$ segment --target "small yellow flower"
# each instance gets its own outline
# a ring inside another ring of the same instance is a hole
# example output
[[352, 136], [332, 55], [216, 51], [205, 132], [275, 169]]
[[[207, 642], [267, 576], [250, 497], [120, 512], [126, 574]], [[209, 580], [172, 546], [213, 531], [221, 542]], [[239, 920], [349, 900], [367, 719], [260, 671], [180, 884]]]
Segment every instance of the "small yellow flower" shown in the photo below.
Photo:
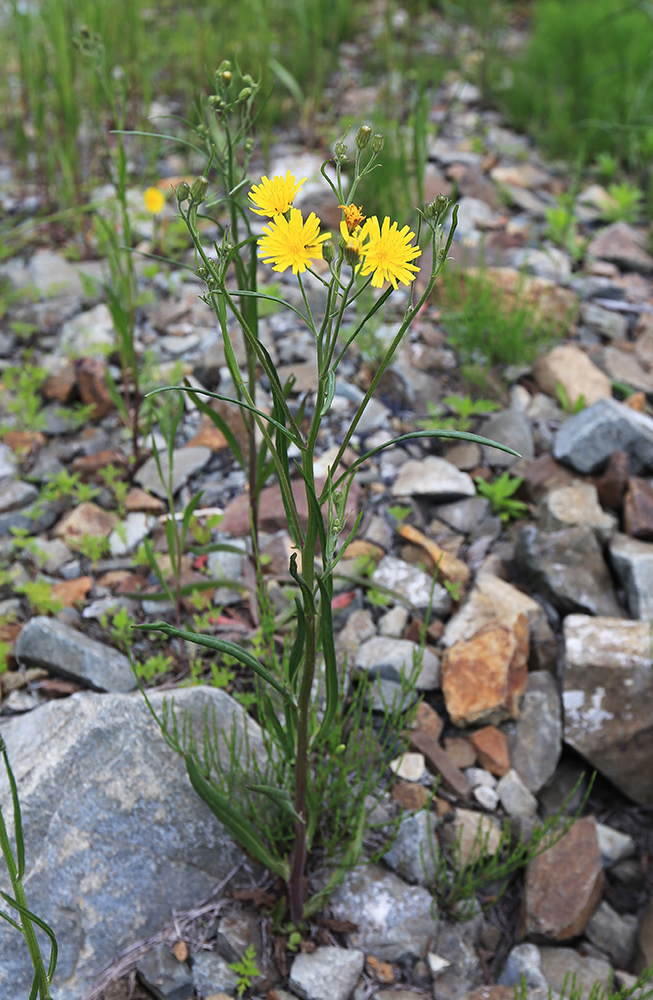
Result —
[[273, 270], [282, 272], [291, 266], [293, 274], [302, 273], [310, 266], [311, 259], [322, 258], [322, 243], [331, 237], [331, 233], [319, 234], [320, 221], [312, 212], [304, 222], [301, 212], [297, 209], [290, 209], [288, 220], [283, 214], [276, 216], [268, 225], [263, 227], [263, 236], [257, 241], [260, 248], [258, 254], [266, 263], [273, 265]]
[[296, 183], [295, 177], [288, 171], [285, 177], [278, 175], [271, 180], [267, 177], [263, 176], [259, 185], [254, 185], [248, 195], [251, 202], [250, 209], [257, 214], [274, 218], [288, 212], [297, 193], [306, 180], [306, 177]]
[[339, 205], [343, 210], [345, 218], [344, 221], [350, 234], [353, 233], [356, 228], [364, 221], [366, 217], [362, 212], [362, 205], [359, 209], [353, 203], [348, 206], [344, 205]]
[[358, 226], [352, 231], [349, 231], [347, 223], [343, 220], [340, 224], [340, 231], [342, 239], [341, 247], [343, 247], [345, 260], [350, 266], [355, 267], [359, 262], [365, 251], [363, 246], [366, 235], [365, 229]]
[[415, 235], [407, 225], [399, 232], [395, 221], [390, 225], [390, 217], [385, 217], [381, 228], [376, 215], [368, 220], [363, 228], [363, 235], [369, 239], [364, 249], [365, 259], [361, 272], [363, 276], [373, 273], [372, 285], [380, 288], [385, 280], [390, 281], [394, 288], [397, 289], [397, 281], [408, 284], [415, 279], [415, 275], [420, 269], [411, 262], [421, 254], [421, 248], [409, 244]]
[[154, 215], [160, 214], [165, 206], [166, 200], [164, 195], [160, 189], [156, 187], [148, 187], [144, 193], [144, 203], [147, 211]]

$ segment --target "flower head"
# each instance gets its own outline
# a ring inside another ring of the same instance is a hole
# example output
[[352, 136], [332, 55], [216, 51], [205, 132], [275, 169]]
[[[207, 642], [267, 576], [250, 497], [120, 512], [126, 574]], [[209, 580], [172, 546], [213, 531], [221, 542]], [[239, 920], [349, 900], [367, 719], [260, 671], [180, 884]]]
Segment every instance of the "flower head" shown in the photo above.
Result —
[[349, 230], [347, 222], [343, 220], [340, 224], [340, 228], [341, 238], [340, 245], [344, 252], [345, 261], [354, 268], [360, 261], [364, 253], [364, 241], [366, 237], [366, 231], [359, 226], [352, 231]]
[[348, 206], [344, 205], [339, 205], [343, 210], [345, 218], [344, 221], [349, 232], [349, 233], [353, 233], [356, 228], [364, 221], [366, 217], [362, 212], [362, 205], [359, 209], [353, 203]]
[[251, 202], [250, 209], [257, 214], [274, 218], [288, 212], [297, 193], [306, 180], [306, 177], [296, 183], [295, 177], [288, 171], [285, 177], [278, 175], [271, 180], [266, 176], [262, 176], [260, 185], [253, 185], [248, 195]]
[[276, 216], [263, 230], [264, 235], [258, 240], [259, 249], [258, 256], [263, 258], [264, 262], [273, 266], [274, 271], [284, 272], [288, 267], [292, 267], [293, 274], [302, 273], [309, 267], [311, 259], [322, 258], [322, 243], [331, 237], [331, 233], [319, 234], [320, 221], [312, 212], [304, 222], [301, 212], [297, 209], [290, 209], [289, 220], [282, 214]]
[[143, 196], [146, 210], [152, 214], [157, 215], [161, 213], [165, 205], [166, 200], [164, 195], [159, 188], [150, 186], [146, 189]]
[[372, 272], [372, 285], [380, 288], [386, 279], [396, 288], [398, 281], [408, 285], [420, 269], [411, 262], [421, 254], [421, 248], [409, 244], [415, 235], [407, 225], [399, 232], [395, 221], [391, 226], [389, 217], [385, 217], [381, 228], [378, 219], [375, 215], [366, 221], [361, 234], [369, 239], [364, 248], [365, 258], [361, 273], [364, 277]]

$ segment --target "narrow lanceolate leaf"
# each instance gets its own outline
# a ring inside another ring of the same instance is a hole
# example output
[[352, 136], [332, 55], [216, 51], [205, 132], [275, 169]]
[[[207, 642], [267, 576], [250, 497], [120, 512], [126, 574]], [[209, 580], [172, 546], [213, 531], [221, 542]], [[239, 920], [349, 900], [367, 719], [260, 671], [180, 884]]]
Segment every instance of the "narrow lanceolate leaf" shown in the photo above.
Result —
[[287, 880], [289, 873], [288, 865], [271, 854], [245, 815], [233, 805], [231, 800], [220, 792], [203, 777], [191, 755], [186, 755], [185, 760], [190, 781], [195, 790], [231, 835], [235, 841], [271, 871]]
[[295, 602], [297, 613], [297, 632], [289, 658], [288, 673], [290, 683], [293, 685], [295, 680], [304, 650], [306, 631], [306, 626], [305, 617], [302, 604], [298, 597], [295, 597]]
[[335, 371], [329, 369], [325, 401], [321, 409], [320, 416], [324, 416], [328, 411], [335, 395], [336, 385], [336, 378]]
[[320, 636], [325, 668], [326, 707], [322, 723], [314, 741], [314, 745], [329, 734], [338, 705], [339, 687], [334, 639], [331, 601], [332, 597], [332, 587], [318, 574], [316, 577], [321, 596], [320, 611]]
[[165, 622], [160, 621], [150, 624], [134, 626], [134, 628], [147, 631], [159, 631], [171, 638], [179, 638], [232, 656], [244, 665], [251, 669], [279, 693], [285, 700], [294, 706], [294, 700], [291, 695], [257, 659], [237, 644], [211, 636], [180, 629]]
[[283, 811], [295, 820], [303, 824], [306, 822], [295, 810], [289, 794], [286, 790], [276, 788], [272, 786], [260, 785], [249, 785], [245, 785], [249, 790], [263, 795], [268, 798]]

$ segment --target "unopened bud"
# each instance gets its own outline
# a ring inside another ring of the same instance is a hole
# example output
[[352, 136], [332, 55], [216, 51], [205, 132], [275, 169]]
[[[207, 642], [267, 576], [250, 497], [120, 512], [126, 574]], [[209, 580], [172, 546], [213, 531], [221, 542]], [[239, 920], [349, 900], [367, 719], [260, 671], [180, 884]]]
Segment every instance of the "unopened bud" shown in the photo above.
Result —
[[375, 134], [372, 138], [372, 149], [374, 153], [378, 153], [382, 150], [384, 143], [384, 138], [382, 134]]
[[437, 223], [445, 214], [450, 204], [449, 200], [445, 195], [441, 193], [431, 202], [426, 205], [424, 211], [424, 215], [429, 222]]
[[244, 87], [238, 95], [238, 101], [243, 102], [247, 101], [252, 94], [252, 87]]
[[205, 199], [208, 189], [208, 179], [203, 176], [198, 176], [193, 183], [190, 192], [190, 198], [193, 204], [201, 204]]
[[322, 245], [322, 257], [327, 263], [331, 263], [335, 259], [336, 253], [334, 243], [330, 240], [326, 240]]
[[367, 125], [363, 125], [358, 130], [355, 138], [356, 146], [361, 150], [365, 148], [369, 144], [372, 133], [371, 127]]
[[345, 162], [348, 158], [347, 153], [347, 149], [346, 144], [342, 142], [338, 142], [335, 146], [335, 159], [337, 164], [339, 165]]
[[254, 141], [251, 137], [249, 137], [244, 140], [243, 146], [246, 154], [250, 154], [254, 146]]
[[250, 87], [254, 88], [256, 85], [253, 79], [250, 74], [245, 74], [242, 78], [242, 82], [246, 87]]
[[175, 190], [178, 203], [184, 202], [188, 200], [191, 194], [191, 189], [187, 182], [181, 181], [177, 186]]

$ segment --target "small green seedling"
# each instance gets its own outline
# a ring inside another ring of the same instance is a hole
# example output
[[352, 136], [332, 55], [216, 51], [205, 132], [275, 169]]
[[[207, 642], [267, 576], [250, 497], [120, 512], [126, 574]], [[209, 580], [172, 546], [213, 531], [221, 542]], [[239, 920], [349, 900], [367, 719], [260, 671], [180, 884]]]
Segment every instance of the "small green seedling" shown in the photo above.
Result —
[[524, 502], [512, 498], [523, 482], [522, 478], [516, 477], [512, 478], [507, 470], [499, 476], [493, 483], [489, 483], [481, 477], [476, 477], [475, 481], [477, 486], [478, 493], [490, 501], [492, 512], [497, 515], [504, 522], [509, 522], [512, 518], [517, 519], [529, 511], [528, 505]]
[[557, 382], [556, 387], [556, 395], [564, 412], [572, 416], [577, 414], [583, 410], [586, 406], [585, 396], [581, 393], [573, 403], [561, 382]]
[[625, 181], [619, 184], [613, 183], [608, 186], [608, 193], [611, 199], [603, 208], [603, 216], [607, 221], [612, 223], [620, 221], [631, 223], [637, 222], [640, 212], [643, 193], [637, 186]]
[[428, 402], [427, 407], [429, 414], [429, 418], [417, 422], [419, 426], [425, 429], [449, 429], [459, 431], [470, 431], [473, 418], [499, 410], [500, 406], [496, 402], [486, 399], [472, 400], [470, 396], [449, 395], [443, 398], [443, 402], [454, 414], [444, 418], [444, 411], [441, 406]]
[[412, 512], [412, 508], [410, 507], [399, 505], [394, 505], [388, 508], [387, 513], [396, 521], [399, 528], [401, 527], [406, 519]]
[[238, 997], [242, 997], [245, 991], [250, 988], [253, 980], [256, 976], [260, 975], [260, 971], [256, 963], [256, 952], [254, 947], [251, 943], [244, 953], [241, 960], [237, 962], [229, 964], [229, 968], [236, 973], [237, 978], [236, 983], [236, 989]]

